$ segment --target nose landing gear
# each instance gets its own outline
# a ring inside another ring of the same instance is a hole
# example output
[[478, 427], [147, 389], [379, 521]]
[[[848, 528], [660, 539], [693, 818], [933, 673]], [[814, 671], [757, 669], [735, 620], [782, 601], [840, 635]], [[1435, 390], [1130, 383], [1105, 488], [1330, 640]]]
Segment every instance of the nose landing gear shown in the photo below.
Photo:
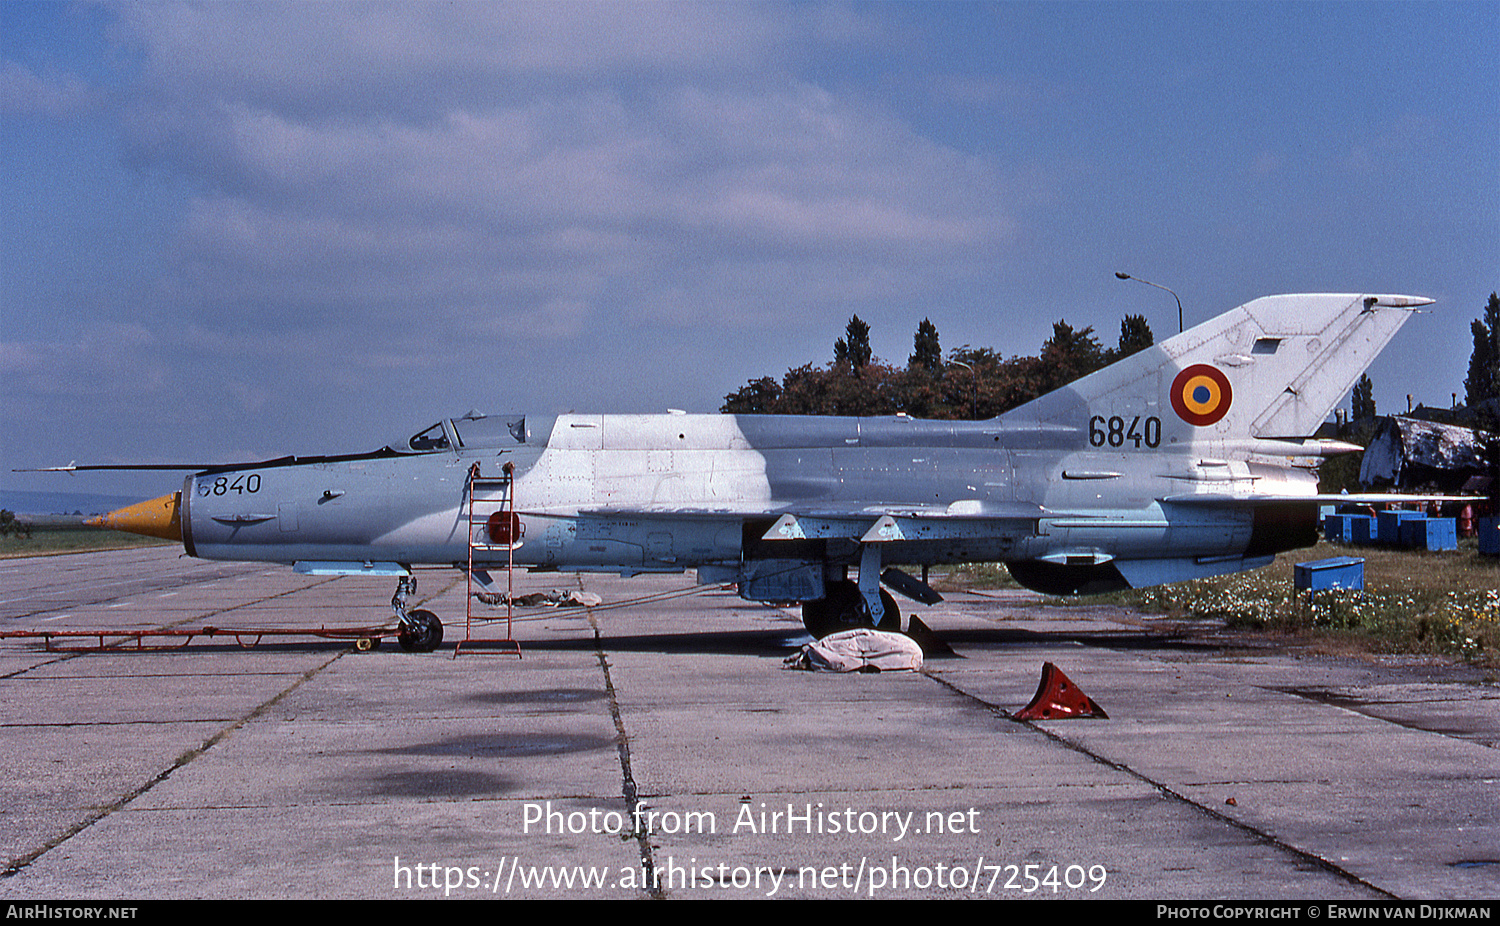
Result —
[[398, 620], [397, 640], [402, 649], [409, 652], [431, 652], [439, 647], [443, 638], [443, 628], [441, 622], [433, 612], [423, 609], [418, 609], [408, 612], [405, 608], [407, 597], [416, 590], [415, 578], [410, 576], [399, 577], [397, 588], [391, 602], [393, 610]]

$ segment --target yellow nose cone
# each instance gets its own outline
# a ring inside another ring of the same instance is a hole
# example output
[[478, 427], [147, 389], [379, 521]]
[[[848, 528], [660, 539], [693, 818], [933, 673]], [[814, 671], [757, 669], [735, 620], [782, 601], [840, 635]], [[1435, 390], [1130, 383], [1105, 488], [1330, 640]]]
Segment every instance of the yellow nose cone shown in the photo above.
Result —
[[86, 522], [92, 526], [182, 542], [180, 514], [180, 492], [168, 495], [122, 508]]

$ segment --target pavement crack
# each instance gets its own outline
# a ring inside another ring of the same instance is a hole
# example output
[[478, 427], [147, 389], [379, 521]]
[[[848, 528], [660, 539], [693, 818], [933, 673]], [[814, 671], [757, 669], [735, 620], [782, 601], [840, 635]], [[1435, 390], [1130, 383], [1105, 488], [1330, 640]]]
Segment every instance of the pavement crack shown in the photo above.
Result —
[[56, 659], [49, 659], [25, 666], [13, 672], [0, 675], [0, 679], [6, 680], [22, 676], [41, 668], [53, 665], [84, 654], [74, 653], [72, 654], [61, 655]]
[[[1259, 686], [1264, 690], [1274, 691], [1344, 710], [1380, 722], [1411, 730], [1443, 737], [1492, 749], [1500, 748], [1495, 742], [1487, 741], [1473, 731], [1454, 731], [1441, 729], [1430, 723], [1390, 716], [1376, 710], [1374, 704], [1334, 690], [1308, 687]], [[1461, 699], [1449, 698], [1433, 698], [1420, 701], [1382, 701], [1377, 704], [1390, 708], [1419, 703], [1450, 703]], [[1477, 700], [1484, 702], [1495, 699], [1486, 697]]]
[[19, 873], [43, 856], [112, 814], [123, 809], [202, 755], [225, 740], [231, 734], [256, 719], [347, 653], [340, 652], [305, 672], [288, 686], [248, 712], [242, 717], [219, 730], [195, 747], [184, 752], [154, 777], [112, 803], [93, 812], [58, 835], [29, 852], [7, 861], [0, 871], [0, 878], [11, 877]]
[[1388, 899], [1402, 899], [1397, 895], [1385, 890], [1333, 862], [1195, 800], [1184, 794], [1136, 769], [1091, 750], [1033, 722], [1018, 719], [1002, 708], [966, 691], [948, 680], [924, 670], [922, 674], [953, 692], [986, 708], [997, 716], [1035, 732], [1056, 744], [1086, 757], [1099, 764], [1119, 772], [1147, 785], [1166, 798], [1191, 808], [1230, 828], [1237, 830], [1262, 843], [1271, 846], [1357, 886], [1374, 892]]
[[[596, 618], [590, 608], [588, 618], [593, 631], [596, 645], [595, 654], [602, 673], [610, 712], [616, 731], [616, 743], [622, 771], [622, 791], [631, 820], [639, 820], [641, 806], [631, 764], [629, 741], [612, 678], [609, 664]], [[636, 826], [634, 837], [638, 844], [646, 893], [652, 899], [665, 899], [665, 894], [658, 883], [649, 832], [644, 827]]]

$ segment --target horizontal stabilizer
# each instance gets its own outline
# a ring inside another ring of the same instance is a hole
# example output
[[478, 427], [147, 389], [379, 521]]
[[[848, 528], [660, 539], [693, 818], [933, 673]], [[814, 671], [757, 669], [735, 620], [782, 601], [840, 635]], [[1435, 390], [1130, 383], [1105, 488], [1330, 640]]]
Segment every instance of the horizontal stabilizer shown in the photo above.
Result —
[[1159, 499], [1165, 503], [1191, 505], [1238, 505], [1247, 506], [1303, 502], [1324, 505], [1350, 504], [1369, 505], [1404, 503], [1476, 502], [1483, 499], [1473, 496], [1429, 495], [1382, 493], [1290, 495], [1237, 495], [1204, 493], [1175, 495]]

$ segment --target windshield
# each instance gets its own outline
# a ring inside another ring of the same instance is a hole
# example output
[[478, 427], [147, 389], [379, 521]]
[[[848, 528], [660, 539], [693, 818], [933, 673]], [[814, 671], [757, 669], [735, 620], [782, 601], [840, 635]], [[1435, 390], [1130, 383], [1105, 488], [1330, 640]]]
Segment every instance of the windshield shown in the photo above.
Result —
[[411, 437], [407, 443], [408, 448], [415, 452], [429, 452], [443, 450], [450, 448], [450, 443], [441, 422]]
[[525, 416], [518, 414], [453, 419], [451, 422], [461, 449], [504, 447], [526, 442], [526, 431]]

